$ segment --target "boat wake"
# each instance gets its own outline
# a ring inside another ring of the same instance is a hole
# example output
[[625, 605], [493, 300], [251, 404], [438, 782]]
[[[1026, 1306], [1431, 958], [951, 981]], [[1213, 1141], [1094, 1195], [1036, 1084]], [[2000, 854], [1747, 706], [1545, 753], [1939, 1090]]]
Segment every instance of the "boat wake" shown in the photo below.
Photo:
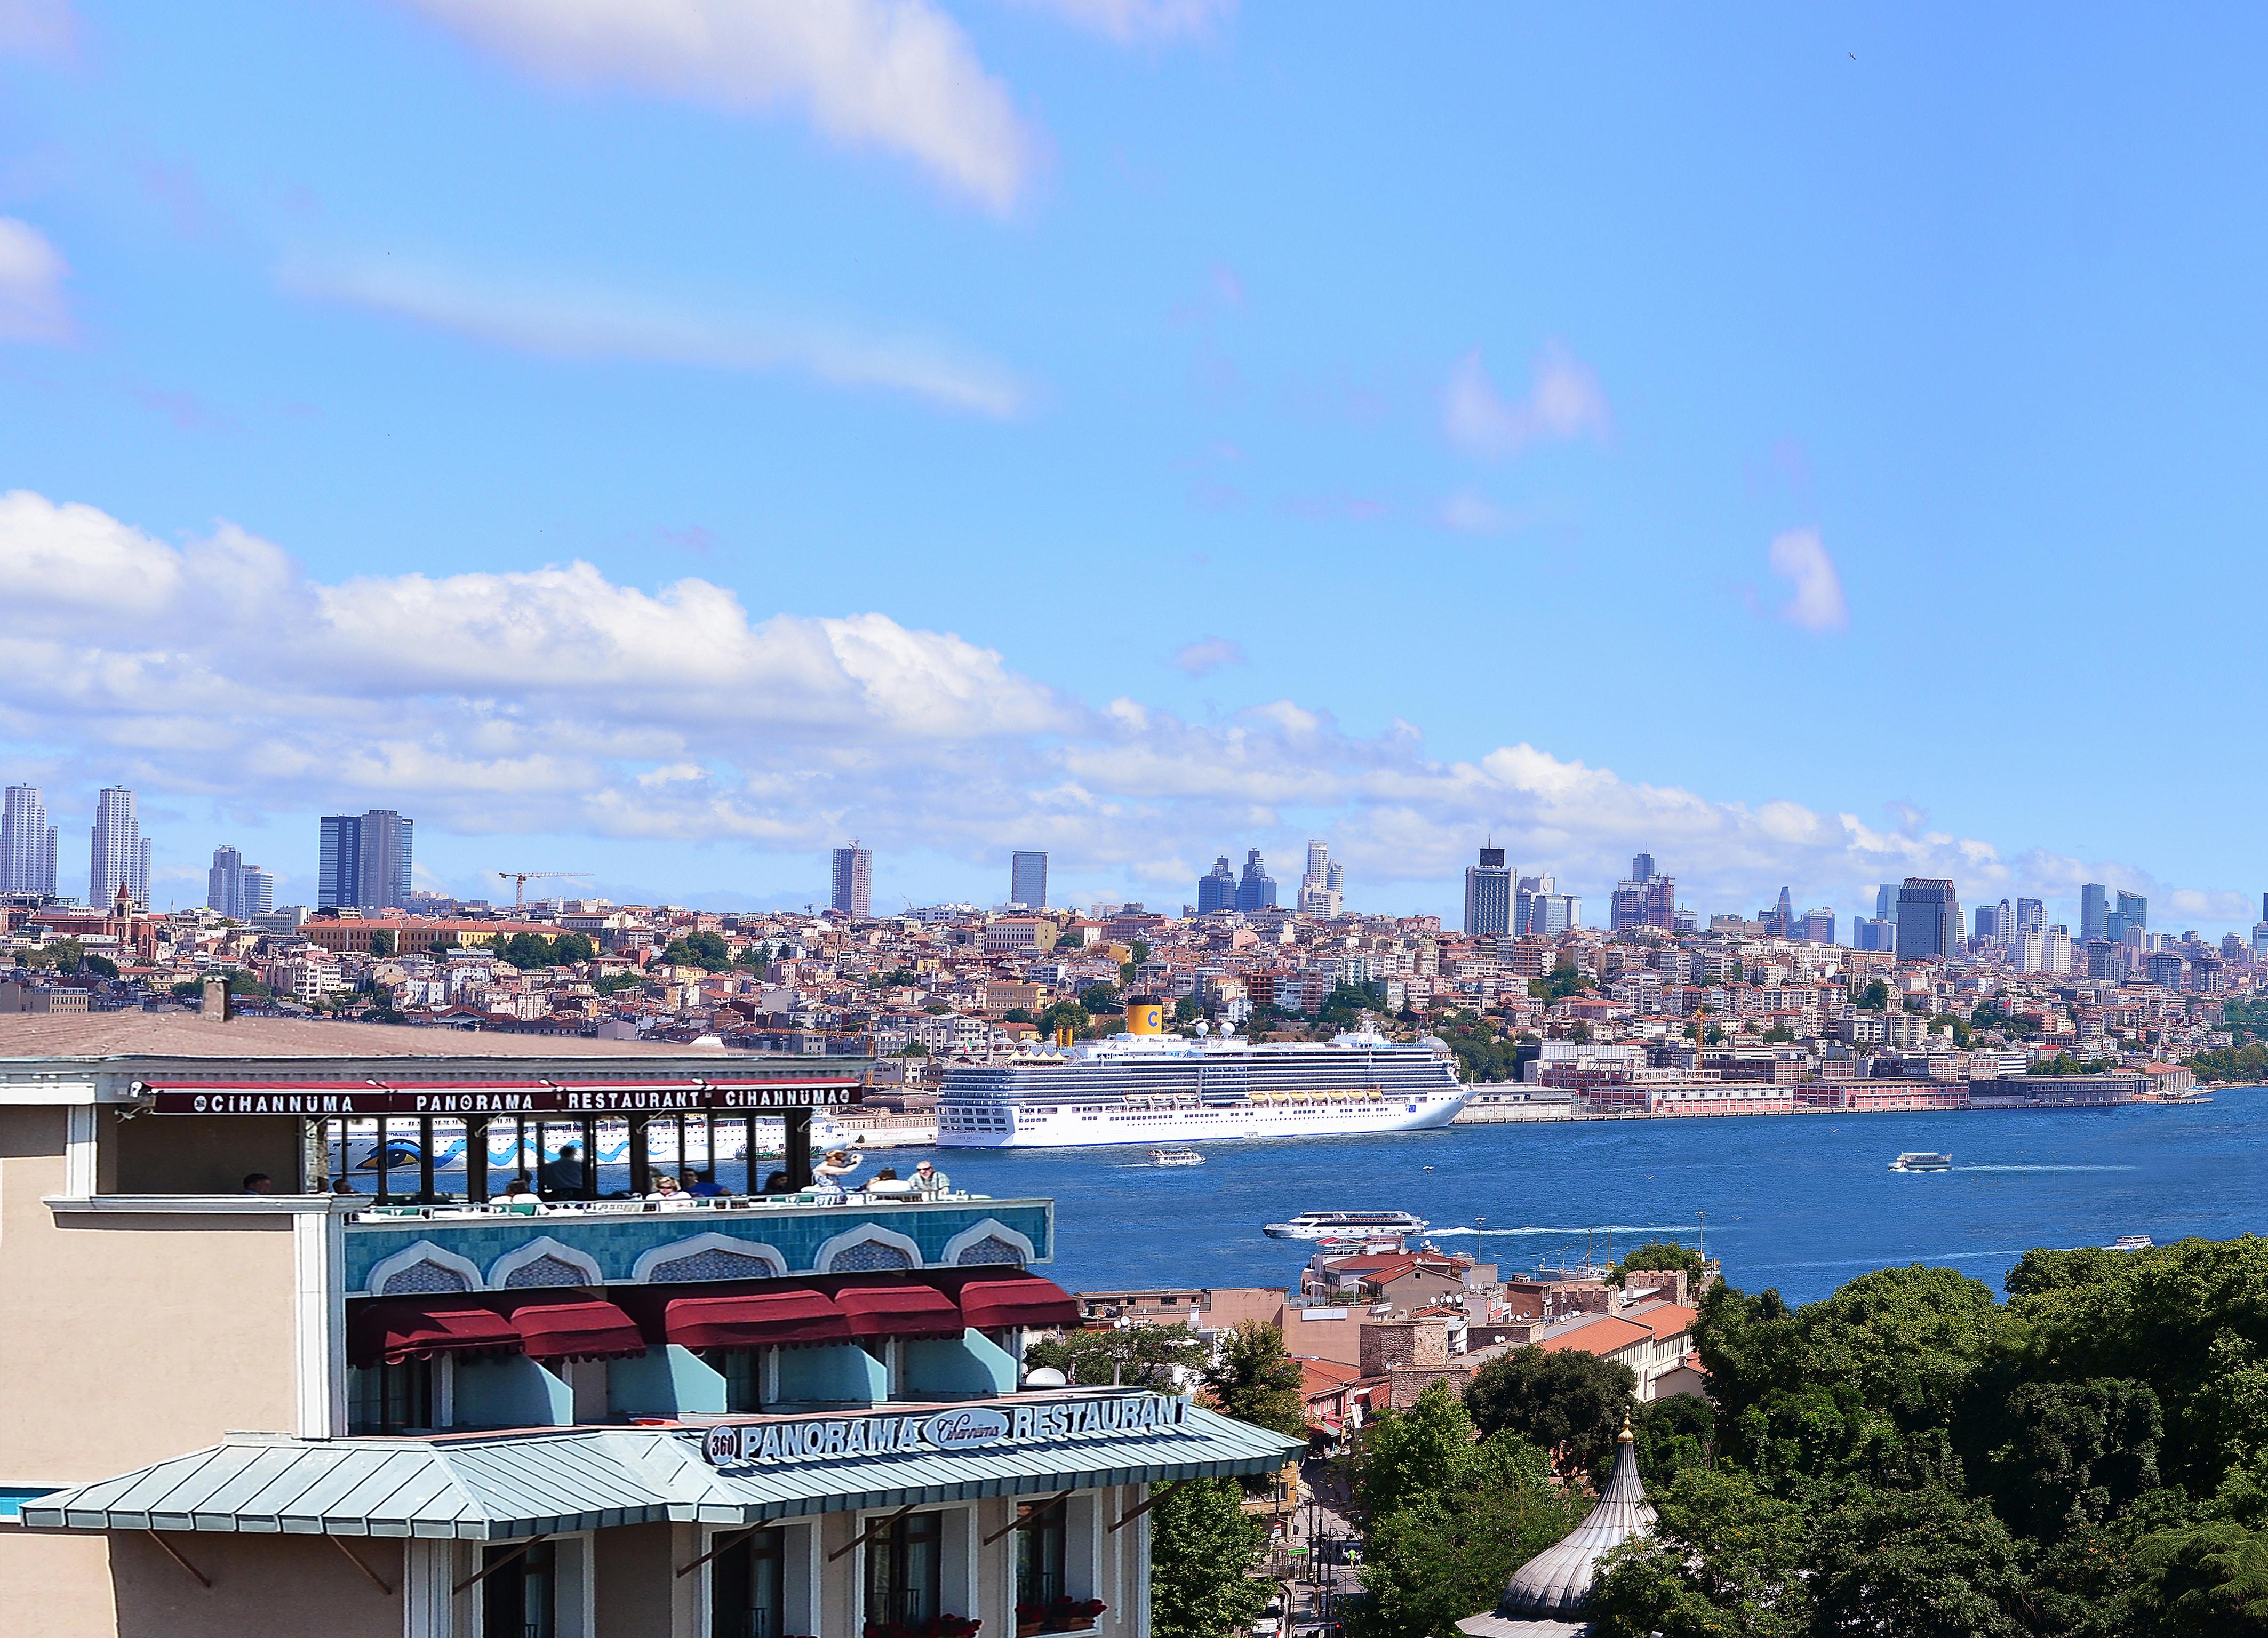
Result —
[[2139, 1167], [2128, 1164], [1976, 1164], [1955, 1166], [1952, 1170], [1967, 1172], [2111, 1172], [2137, 1171]]
[[1438, 1226], [1426, 1230], [1427, 1238], [1455, 1236], [1505, 1236], [1649, 1233], [1686, 1233], [1693, 1231], [1694, 1224], [1641, 1225], [1611, 1224], [1575, 1226], [1524, 1226], [1514, 1228], [1476, 1228], [1472, 1226]]

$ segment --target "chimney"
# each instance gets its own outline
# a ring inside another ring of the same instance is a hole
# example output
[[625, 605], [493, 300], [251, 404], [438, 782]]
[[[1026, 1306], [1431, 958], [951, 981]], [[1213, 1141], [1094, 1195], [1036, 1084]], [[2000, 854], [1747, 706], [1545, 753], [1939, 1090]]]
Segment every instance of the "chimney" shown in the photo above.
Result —
[[231, 999], [227, 980], [209, 975], [203, 980], [200, 1012], [204, 1018], [217, 1022], [225, 1022], [231, 1016]]

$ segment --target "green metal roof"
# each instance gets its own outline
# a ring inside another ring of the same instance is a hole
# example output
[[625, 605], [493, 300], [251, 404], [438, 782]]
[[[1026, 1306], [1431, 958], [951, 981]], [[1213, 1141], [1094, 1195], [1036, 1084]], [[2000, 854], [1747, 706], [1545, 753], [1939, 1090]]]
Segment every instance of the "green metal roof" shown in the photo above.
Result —
[[24, 1502], [21, 1523], [31, 1529], [179, 1531], [497, 1539], [666, 1520], [739, 1524], [826, 1512], [1273, 1471], [1305, 1444], [1194, 1406], [1181, 1425], [1037, 1443], [721, 1470], [703, 1459], [700, 1428], [589, 1428], [488, 1436], [317, 1440], [235, 1434], [220, 1445]]

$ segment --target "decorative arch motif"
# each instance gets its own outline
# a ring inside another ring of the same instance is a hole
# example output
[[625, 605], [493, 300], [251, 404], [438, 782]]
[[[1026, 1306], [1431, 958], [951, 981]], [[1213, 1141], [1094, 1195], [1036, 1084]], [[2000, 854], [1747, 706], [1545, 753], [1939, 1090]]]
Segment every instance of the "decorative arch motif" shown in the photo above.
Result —
[[494, 1289], [598, 1286], [604, 1283], [603, 1273], [594, 1258], [544, 1235], [498, 1257], [489, 1269], [488, 1284]]
[[1028, 1265], [1036, 1256], [1035, 1249], [1027, 1237], [989, 1216], [951, 1238], [945, 1245], [939, 1261], [946, 1266], [1012, 1265], [1020, 1267]]
[[640, 1255], [633, 1265], [631, 1278], [639, 1282], [668, 1283], [709, 1281], [778, 1278], [789, 1273], [786, 1258], [772, 1245], [709, 1230], [652, 1249]]
[[484, 1283], [479, 1267], [468, 1259], [428, 1240], [422, 1240], [378, 1262], [370, 1271], [367, 1289], [373, 1296], [399, 1296], [471, 1291], [482, 1289]]
[[865, 1223], [833, 1237], [821, 1245], [814, 1260], [814, 1270], [821, 1274], [888, 1271], [922, 1267], [925, 1260], [917, 1243], [908, 1236], [873, 1223]]

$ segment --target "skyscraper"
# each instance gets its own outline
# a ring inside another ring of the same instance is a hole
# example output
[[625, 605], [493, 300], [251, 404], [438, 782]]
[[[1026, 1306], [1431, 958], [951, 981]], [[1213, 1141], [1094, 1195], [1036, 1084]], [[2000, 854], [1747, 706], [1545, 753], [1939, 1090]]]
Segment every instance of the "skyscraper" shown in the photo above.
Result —
[[2015, 931], [2020, 934], [2025, 932], [2043, 932], [2046, 927], [2043, 903], [2041, 900], [2019, 897], [2015, 902]]
[[209, 876], [207, 907], [237, 921], [273, 911], [274, 877], [256, 864], [244, 863], [239, 849], [225, 845], [216, 848]]
[[1651, 927], [1674, 932], [1675, 914], [1675, 880], [1657, 873], [1653, 856], [1647, 852], [1633, 856], [1631, 877], [1617, 885], [1609, 897], [1609, 930], [1618, 931], [1629, 928]]
[[2141, 944], [2147, 926], [2147, 901], [2145, 896], [2120, 891], [2116, 894], [2116, 907], [2106, 917], [2105, 937], [2114, 944]]
[[1328, 919], [1339, 914], [1343, 868], [1330, 861], [1328, 842], [1311, 839], [1307, 844], [1306, 870], [1300, 882], [1298, 907], [1303, 913]]
[[135, 791], [125, 787], [108, 787], [98, 792], [97, 812], [92, 833], [89, 895], [91, 908], [106, 909], [114, 902], [119, 887], [124, 885], [134, 905], [147, 907], [151, 848], [139, 830]]
[[2081, 937], [2083, 940], [2097, 940], [2105, 938], [2110, 904], [2108, 886], [2101, 884], [2085, 884], [2081, 890]]
[[1977, 906], [1974, 913], [1975, 937], [1982, 941], [2007, 944], [2014, 937], [2015, 930], [2014, 913], [2009, 900], [2005, 898], [1996, 905], [1987, 904]]
[[1790, 938], [1795, 937], [1794, 917], [1789, 887], [1784, 885], [1773, 911], [1772, 918], [1774, 924], [1771, 929], [1778, 937]]
[[1895, 907], [1900, 890], [1898, 884], [1881, 884], [1878, 889], [1875, 914], [1875, 919], [1895, 920]]
[[1954, 883], [1950, 879], [1908, 878], [1900, 888], [1896, 907], [1896, 950], [1901, 959], [1918, 960], [1948, 955], [1954, 951], [1961, 937], [1960, 913]]
[[1048, 853], [1042, 850], [1017, 850], [1012, 856], [1010, 902], [1015, 906], [1029, 908], [1045, 907], [1048, 900]]
[[1831, 906], [1807, 911], [1798, 924], [1796, 936], [1805, 942], [1829, 944], [1836, 944], [1836, 916]]
[[1277, 904], [1277, 882], [1266, 873], [1260, 849], [1254, 848], [1248, 850], [1248, 857], [1236, 891], [1235, 909], [1246, 912], [1274, 907]]
[[5, 790], [4, 806], [0, 806], [0, 892], [55, 895], [55, 829], [48, 823], [40, 788], [12, 785]]
[[1505, 849], [1484, 846], [1478, 853], [1479, 863], [1465, 869], [1463, 929], [1469, 936], [1504, 936], [1513, 930], [1513, 874], [1506, 865]]
[[1237, 880], [1227, 856], [1219, 856], [1211, 870], [1198, 881], [1197, 909], [1200, 914], [1234, 910], [1236, 906]]
[[409, 900], [412, 878], [414, 821], [392, 810], [372, 810], [362, 815], [327, 815], [320, 819], [319, 858], [318, 907], [385, 908], [403, 907]]
[[872, 918], [872, 854], [854, 839], [846, 845], [832, 850], [831, 907], [858, 921]]

